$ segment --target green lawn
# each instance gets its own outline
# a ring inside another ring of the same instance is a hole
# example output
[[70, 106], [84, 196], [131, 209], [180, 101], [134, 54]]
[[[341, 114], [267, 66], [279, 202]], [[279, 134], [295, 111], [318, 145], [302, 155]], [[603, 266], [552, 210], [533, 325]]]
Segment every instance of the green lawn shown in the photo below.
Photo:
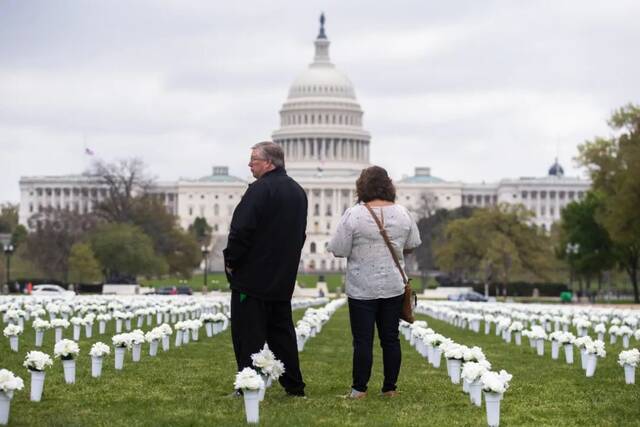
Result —
[[[42, 403], [29, 402], [29, 375], [21, 365], [25, 352], [33, 347], [34, 334], [29, 325], [21, 340], [21, 352], [10, 353], [8, 339], [0, 336], [0, 367], [10, 369], [25, 380], [25, 389], [17, 393], [12, 403], [10, 425], [21, 426], [225, 426], [244, 425], [243, 400], [227, 397], [232, 390], [235, 367], [229, 331], [209, 339], [201, 330], [201, 341], [173, 349], [154, 358], [145, 355], [149, 348], [144, 347], [142, 362], [132, 363], [128, 353], [123, 372], [114, 372], [112, 354], [105, 362], [102, 379], [90, 378], [90, 360], [87, 353], [95, 339], [80, 341], [82, 354], [78, 362], [77, 384], [64, 385], [61, 362], [48, 371]], [[402, 338], [403, 366], [399, 383], [400, 397], [391, 400], [378, 397], [377, 392], [382, 382], [380, 353], [377, 345], [369, 398], [362, 401], [349, 401], [342, 397], [350, 388], [351, 346], [347, 306], [339, 309], [319, 335], [308, 342], [301, 356], [301, 363], [307, 386], [308, 399], [288, 398], [278, 384], [272, 387], [260, 407], [261, 425], [282, 426], [376, 426], [383, 425], [485, 426], [485, 409], [472, 406], [460, 387], [450, 384], [444, 361], [439, 369], [434, 369]], [[549, 354], [539, 358], [523, 339], [524, 346], [507, 345], [494, 335], [474, 334], [435, 320], [427, 319], [432, 328], [462, 344], [481, 346], [496, 369], [505, 369], [513, 374], [512, 385], [502, 403], [502, 424], [506, 426], [607, 426], [640, 425], [640, 385], [624, 385], [623, 372], [616, 362], [621, 345], [607, 346], [608, 358], [599, 361], [595, 378], [587, 379], [579, 366], [579, 355], [576, 351], [576, 365], [568, 366], [562, 361], [552, 361]], [[44, 350], [53, 353], [53, 331], [47, 331]], [[101, 339], [109, 344], [113, 328]], [[295, 316], [300, 317], [303, 311], [295, 311]]]
[[[151, 287], [161, 287], [178, 285], [179, 286], [188, 286], [197, 291], [201, 290], [204, 283], [204, 279], [203, 274], [198, 274], [189, 279], [180, 279], [175, 277], [171, 277], [159, 279], [139, 279], [140, 285]], [[227, 290], [229, 289], [226, 277], [223, 273], [209, 273], [207, 276], [208, 290]], [[344, 290], [343, 281], [343, 274], [337, 273], [323, 275], [330, 292], [335, 292], [338, 287]], [[315, 287], [319, 279], [319, 274], [302, 274], [296, 277], [301, 287]], [[420, 289], [420, 277], [415, 277], [412, 282], [415, 289]]]

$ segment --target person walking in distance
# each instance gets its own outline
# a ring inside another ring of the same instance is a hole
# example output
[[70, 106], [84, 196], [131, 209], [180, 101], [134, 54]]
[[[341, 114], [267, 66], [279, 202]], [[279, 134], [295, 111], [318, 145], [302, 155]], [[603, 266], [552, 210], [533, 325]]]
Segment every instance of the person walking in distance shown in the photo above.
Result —
[[307, 198], [304, 189], [286, 173], [283, 149], [273, 142], [260, 142], [252, 147], [249, 166], [256, 181], [250, 184], [233, 214], [227, 245], [223, 252], [226, 272], [231, 289], [231, 333], [238, 370], [252, 366], [251, 354], [260, 351], [266, 341], [273, 354], [285, 365], [285, 372], [280, 378], [280, 383], [289, 395], [304, 396], [305, 384], [300, 370], [295, 331], [291, 311], [291, 301], [302, 249], [306, 238]]

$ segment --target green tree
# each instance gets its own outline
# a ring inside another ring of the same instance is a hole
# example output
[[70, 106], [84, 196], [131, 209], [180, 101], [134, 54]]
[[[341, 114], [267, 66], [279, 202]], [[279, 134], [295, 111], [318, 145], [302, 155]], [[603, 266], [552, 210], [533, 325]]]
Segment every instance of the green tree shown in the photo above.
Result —
[[[614, 267], [615, 259], [612, 242], [605, 227], [596, 220], [597, 213], [603, 206], [603, 198], [593, 192], [588, 192], [583, 200], [570, 202], [561, 212], [560, 231], [558, 246], [555, 251], [558, 257], [568, 261], [574, 273], [586, 280], [588, 290], [591, 282], [594, 278], [600, 279], [602, 273]], [[574, 246], [576, 250], [567, 249]]]
[[479, 279], [484, 281], [486, 293], [490, 284], [497, 282], [508, 283], [513, 274], [525, 272], [541, 278], [546, 278], [550, 267], [551, 247], [549, 238], [534, 226], [530, 225], [532, 214], [521, 206], [500, 205], [496, 207], [475, 210], [471, 217], [453, 220], [446, 226], [444, 238], [435, 250], [438, 266], [458, 277]]
[[5, 203], [5, 204], [0, 205], [0, 233], [12, 233], [18, 225], [18, 204]]
[[90, 236], [91, 247], [96, 257], [102, 266], [104, 275], [108, 281], [119, 280], [126, 278], [134, 279], [139, 275], [157, 275], [166, 273], [167, 265], [163, 258], [155, 254], [152, 241], [139, 227], [129, 224], [103, 224]]
[[71, 248], [68, 261], [69, 267], [69, 281], [76, 283], [84, 283], [97, 282], [102, 278], [101, 267], [99, 263], [95, 257], [90, 245], [87, 243], [75, 243]]
[[193, 235], [197, 242], [201, 245], [209, 246], [211, 242], [212, 232], [212, 228], [204, 217], [197, 217], [194, 221], [189, 227], [188, 231]]
[[593, 190], [602, 195], [602, 203], [596, 215], [597, 221], [605, 227], [613, 243], [618, 263], [627, 273], [633, 287], [635, 303], [640, 303], [640, 297], [638, 287], [638, 270], [640, 266], [640, 198], [640, 107], [630, 104], [614, 112], [609, 122], [610, 127], [615, 131], [614, 136], [607, 138], [596, 138], [579, 146], [578, 162], [587, 168], [593, 183]]
[[185, 231], [178, 225], [177, 217], [169, 213], [163, 203], [151, 194], [138, 199], [132, 214], [132, 222], [143, 230], [145, 234], [151, 238], [155, 252], [166, 260], [169, 274], [179, 274], [185, 277], [191, 277], [192, 271], [199, 265], [201, 258], [200, 247], [195, 237], [190, 233]]
[[66, 280], [68, 272], [68, 259], [72, 246], [86, 237], [87, 233], [94, 229], [97, 223], [96, 217], [90, 214], [79, 214], [71, 211], [47, 209], [32, 216], [29, 220], [30, 228], [34, 230], [26, 238], [26, 249], [24, 254], [29, 261], [48, 278]]

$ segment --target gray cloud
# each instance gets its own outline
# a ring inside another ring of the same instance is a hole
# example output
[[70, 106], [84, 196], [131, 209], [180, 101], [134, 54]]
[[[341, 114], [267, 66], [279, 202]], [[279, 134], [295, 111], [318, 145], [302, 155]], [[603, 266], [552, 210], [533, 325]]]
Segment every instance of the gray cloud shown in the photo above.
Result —
[[83, 154], [85, 144], [105, 159], [142, 156], [155, 176], [165, 180], [206, 175], [213, 164], [227, 164], [237, 176], [247, 177], [246, 159], [251, 143], [268, 137], [278, 125], [278, 111], [294, 78], [312, 60], [318, 13], [325, 10], [333, 62], [352, 79], [365, 114], [365, 126], [373, 136], [372, 161], [383, 163], [398, 177], [421, 165], [431, 165], [434, 174], [450, 180], [478, 181], [545, 173], [557, 153], [571, 175], [581, 174], [571, 160], [580, 142], [608, 132], [605, 121], [613, 109], [640, 98], [640, 62], [633, 50], [640, 31], [635, 20], [640, 8], [636, 1], [540, 1], [527, 3], [506, 1], [399, 2], [277, 1], [226, 4], [201, 0], [91, 1], [24, 1], [0, 2], [0, 169], [0, 200], [19, 200], [19, 176], [76, 173], [85, 169], [90, 159]]

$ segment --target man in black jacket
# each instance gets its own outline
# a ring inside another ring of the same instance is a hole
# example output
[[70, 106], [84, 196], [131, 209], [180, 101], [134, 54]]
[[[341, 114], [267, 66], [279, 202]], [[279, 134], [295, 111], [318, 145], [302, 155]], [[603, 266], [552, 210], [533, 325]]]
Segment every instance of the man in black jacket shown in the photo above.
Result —
[[304, 396], [304, 384], [300, 370], [295, 331], [291, 311], [291, 299], [294, 288], [301, 252], [306, 236], [307, 200], [306, 193], [295, 181], [286, 174], [282, 147], [272, 142], [262, 142], [253, 146], [249, 166], [256, 181], [250, 184], [233, 214], [227, 245], [224, 254], [226, 273], [232, 290], [231, 305], [231, 330], [234, 350], [239, 370], [252, 366], [251, 355], [261, 350], [265, 342], [285, 367], [285, 372], [279, 381], [289, 395]]

